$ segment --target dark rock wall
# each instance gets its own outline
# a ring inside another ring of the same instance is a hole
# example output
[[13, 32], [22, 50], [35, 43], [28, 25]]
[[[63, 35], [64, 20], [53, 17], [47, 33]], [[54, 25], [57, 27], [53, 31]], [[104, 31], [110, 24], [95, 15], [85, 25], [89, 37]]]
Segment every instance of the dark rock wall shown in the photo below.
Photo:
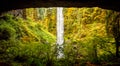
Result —
[[28, 8], [33, 7], [33, 8], [38, 7], [79, 7], [77, 8], [84, 7], [98, 7], [102, 8], [107, 9], [118, 11], [120, 11], [120, 6], [119, 8], [120, 3], [119, 0], [1, 0], [0, 3], [0, 12], [4, 12], [9, 10], [18, 9]]

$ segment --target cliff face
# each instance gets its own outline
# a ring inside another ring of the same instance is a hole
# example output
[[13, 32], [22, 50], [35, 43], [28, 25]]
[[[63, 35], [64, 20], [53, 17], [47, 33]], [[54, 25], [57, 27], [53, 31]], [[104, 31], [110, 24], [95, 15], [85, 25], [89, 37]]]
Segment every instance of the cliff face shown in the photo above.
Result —
[[34, 7], [79, 7], [77, 8], [84, 7], [98, 7], [102, 8], [107, 9], [118, 11], [120, 11], [120, 7], [119, 6], [120, 2], [117, 1], [119, 0], [1, 0], [0, 3], [0, 12], [2, 12], [14, 9], [31, 8], [30, 7], [36, 8]]

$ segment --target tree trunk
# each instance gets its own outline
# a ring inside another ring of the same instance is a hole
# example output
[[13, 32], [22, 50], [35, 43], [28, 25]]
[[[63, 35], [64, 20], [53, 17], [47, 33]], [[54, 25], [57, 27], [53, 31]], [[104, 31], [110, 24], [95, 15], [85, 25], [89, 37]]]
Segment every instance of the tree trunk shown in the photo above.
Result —
[[[117, 13], [117, 16], [115, 18], [115, 23], [113, 25], [113, 31], [114, 35], [113, 33], [115, 39], [116, 45], [116, 57], [119, 57], [119, 52], [120, 40], [120, 26], [119, 28], [120, 24], [119, 21], [120, 23], [120, 13]], [[116, 14], [116, 13], [115, 12], [115, 14]]]

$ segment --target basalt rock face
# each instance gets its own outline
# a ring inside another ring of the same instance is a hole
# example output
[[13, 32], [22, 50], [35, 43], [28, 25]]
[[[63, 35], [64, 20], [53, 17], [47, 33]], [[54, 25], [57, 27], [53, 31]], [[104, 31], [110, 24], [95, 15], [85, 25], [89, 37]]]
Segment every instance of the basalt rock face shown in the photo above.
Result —
[[107, 9], [118, 11], [120, 11], [120, 6], [119, 8], [120, 3], [119, 0], [1, 0], [0, 3], [0, 12], [3, 12], [14, 9], [20, 9], [34, 7], [32, 8], [39, 7], [79, 7], [77, 8], [84, 7], [98, 7], [102, 8]]

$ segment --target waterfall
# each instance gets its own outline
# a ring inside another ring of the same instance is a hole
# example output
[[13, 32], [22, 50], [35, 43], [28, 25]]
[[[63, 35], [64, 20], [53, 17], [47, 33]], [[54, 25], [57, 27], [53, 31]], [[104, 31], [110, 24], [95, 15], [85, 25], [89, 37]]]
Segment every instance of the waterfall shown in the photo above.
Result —
[[64, 37], [64, 20], [63, 11], [63, 7], [57, 7], [57, 49], [58, 47], [57, 54], [58, 52], [57, 58], [63, 58], [64, 54], [62, 50], [63, 49]]

